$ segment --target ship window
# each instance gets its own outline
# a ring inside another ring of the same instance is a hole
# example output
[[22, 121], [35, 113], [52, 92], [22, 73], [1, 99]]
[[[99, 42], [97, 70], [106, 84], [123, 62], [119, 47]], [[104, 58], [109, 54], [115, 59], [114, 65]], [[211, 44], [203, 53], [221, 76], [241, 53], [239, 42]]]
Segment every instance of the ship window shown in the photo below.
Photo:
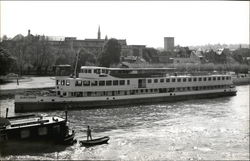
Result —
[[150, 79], [148, 79], [148, 83], [152, 83], [152, 80]]
[[66, 86], [69, 86], [70, 85], [70, 81], [68, 80], [66, 80]]
[[127, 85], [130, 85], [130, 80], [127, 80]]
[[113, 80], [113, 85], [118, 85], [118, 80]]
[[158, 83], [158, 79], [154, 79], [154, 83]]
[[94, 73], [97, 73], [97, 69], [94, 69]]
[[213, 80], [216, 80], [216, 77], [213, 77]]
[[63, 96], [66, 96], [66, 92], [63, 92]]
[[21, 130], [20, 136], [22, 137], [20, 138], [28, 138], [30, 136], [30, 132], [27, 128], [26, 130]]
[[147, 94], [148, 90], [148, 89], [145, 90]]
[[109, 86], [113, 85], [112, 84], [112, 82], [113, 81], [110, 80], [106, 81], [106, 85]]
[[87, 96], [91, 96], [92, 92], [87, 92]]
[[38, 129], [38, 135], [42, 135], [40, 136], [44, 135], [47, 135], [47, 131], [48, 133], [47, 128], [48, 127], [41, 127], [39, 128]]
[[56, 80], [56, 85], [59, 85], [59, 80]]
[[65, 80], [62, 80], [61, 83], [61, 85], [65, 85]]
[[105, 81], [99, 81], [99, 86], [104, 86], [105, 85]]
[[199, 81], [202, 81], [202, 79], [203, 78], [199, 77]]
[[169, 88], [169, 92], [174, 92], [175, 90], [175, 88]]
[[120, 85], [125, 85], [125, 80], [121, 80], [119, 81]]
[[208, 79], [205, 77], [204, 76], [203, 81], [206, 81]]
[[167, 77], [166, 82], [170, 82], [170, 79], [168, 78]]
[[181, 82], [181, 78], [178, 78], [177, 81], [180, 82]]
[[86, 86], [90, 86], [90, 81], [83, 81], [83, 85]]
[[175, 82], [175, 78], [172, 78], [172, 82]]
[[197, 81], [197, 78], [193, 78], [193, 81]]
[[222, 77], [222, 80], [225, 80], [225, 77]]
[[105, 69], [102, 69], [102, 73], [105, 73]]
[[91, 86], [97, 86], [97, 81], [92, 81], [91, 84]]
[[208, 81], [211, 81], [211, 77], [208, 77]]
[[75, 82], [75, 86], [82, 86], [82, 81], [80, 80], [78, 80]]
[[183, 82], [186, 82], [186, 78], [183, 78]]
[[55, 125], [54, 127], [53, 125], [53, 134], [60, 134], [60, 126], [59, 125]]
[[163, 83], [164, 81], [164, 79], [160, 79], [160, 82]]
[[188, 78], [188, 81], [191, 82], [193, 80], [190, 78]]
[[83, 92], [76, 92], [76, 97], [83, 97]]
[[217, 77], [217, 80], [220, 80], [220, 77]]

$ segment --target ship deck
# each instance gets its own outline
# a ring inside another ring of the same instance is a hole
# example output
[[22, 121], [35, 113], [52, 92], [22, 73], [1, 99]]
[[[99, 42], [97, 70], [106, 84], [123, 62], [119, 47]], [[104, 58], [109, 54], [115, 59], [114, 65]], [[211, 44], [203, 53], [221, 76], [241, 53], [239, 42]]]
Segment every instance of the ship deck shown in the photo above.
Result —
[[38, 116], [36, 116], [34, 117], [21, 118], [13, 119], [13, 118], [9, 120], [10, 122], [10, 126], [6, 127], [6, 129], [11, 129], [15, 128], [26, 127], [35, 126], [43, 124], [48, 124], [60, 122], [65, 120], [63, 118], [55, 117]]

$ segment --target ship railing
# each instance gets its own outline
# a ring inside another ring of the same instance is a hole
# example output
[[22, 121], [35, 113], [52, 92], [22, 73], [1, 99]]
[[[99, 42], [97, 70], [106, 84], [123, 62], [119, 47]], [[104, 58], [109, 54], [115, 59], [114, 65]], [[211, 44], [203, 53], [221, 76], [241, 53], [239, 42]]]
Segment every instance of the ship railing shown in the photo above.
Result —
[[20, 119], [32, 117], [35, 117], [37, 115], [33, 114], [29, 114], [27, 115], [15, 116], [7, 117], [7, 119], [11, 120]]
[[26, 125], [39, 124], [43, 124], [47, 122], [49, 122], [49, 120], [39, 120], [37, 121], [27, 122], [23, 123], [19, 123], [11, 124], [11, 127], [26, 126]]
[[168, 73], [165, 75], [172, 76], [203, 76], [207, 75], [205, 76], [210, 75], [228, 75], [228, 73], [226, 72], [174, 72], [172, 73]]

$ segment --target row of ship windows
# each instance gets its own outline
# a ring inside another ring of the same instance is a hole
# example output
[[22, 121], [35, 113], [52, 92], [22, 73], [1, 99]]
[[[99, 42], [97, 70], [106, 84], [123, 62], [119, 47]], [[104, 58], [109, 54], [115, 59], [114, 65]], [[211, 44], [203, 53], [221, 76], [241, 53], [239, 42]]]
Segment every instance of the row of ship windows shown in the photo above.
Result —
[[[202, 81], [206, 81], [227, 80], [231, 80], [231, 77], [227, 76], [228, 77], [203, 77], [185, 78], [170, 78], [162, 79], [147, 79], [147, 83], [159, 83], [180, 82], [193, 82]], [[97, 81], [86, 81], [78, 80], [75, 82], [75, 86], [99, 86], [112, 86], [112, 85], [116, 86], [121, 85], [125, 85], [125, 80], [115, 80]], [[64, 85], [68, 86], [70, 85], [70, 81], [68, 80], [57, 80], [56, 83], [56, 85]], [[127, 80], [127, 85], [130, 85], [130, 80]]]
[[[190, 82], [205, 81], [210, 81], [214, 80], [212, 81], [221, 80], [231, 80], [231, 77], [227, 76], [226, 77], [222, 76], [224, 77], [202, 77], [186, 78], [166, 78], [166, 82]], [[164, 83], [165, 79], [159, 79], [161, 80], [155, 79], [153, 79], [154, 81], [154, 83], [159, 83], [157, 82]], [[152, 79], [149, 79], [148, 78], [148, 83], [152, 83]]]
[[105, 69], [93, 69], [95, 70], [89, 69], [82, 69], [81, 72], [84, 73], [90, 73], [91, 74], [93, 70], [93, 73], [98, 74], [104, 73], [107, 74], [109, 73], [109, 70]]
[[[141, 94], [160, 93], [165, 93], [180, 92], [191, 91], [208, 90], [219, 89], [223, 89], [230, 88], [230, 85], [216, 85], [214, 86], [200, 86], [186, 87], [168, 88], [161, 88], [149, 89], [131, 90], [127, 90], [109, 91], [103, 91], [93, 92], [89, 91], [85, 92], [69, 92], [69, 94], [68, 96], [78, 97], [82, 97], [89, 96], [87, 97], [94, 96], [108, 96], [127, 95]], [[62, 92], [61, 94], [59, 90], [58, 93], [58, 95], [67, 96], [67, 92]]]
[[[78, 80], [75, 82], [75, 86], [99, 86], [97, 85], [102, 86], [112, 86], [112, 85], [116, 86], [121, 85], [125, 85], [125, 83], [125, 80], [115, 80], [99, 81], [84, 81]], [[57, 80], [56, 85], [64, 85], [68, 86], [70, 85], [70, 81], [68, 80]], [[130, 85], [130, 80], [127, 80], [126, 83], [127, 82], [126, 84], [129, 85]]]
[[[47, 135], [48, 133], [48, 128], [46, 127], [39, 127], [37, 131], [39, 133], [35, 134], [34, 133], [32, 134], [31, 131], [29, 129], [25, 129], [20, 131], [20, 136], [22, 139], [32, 137], [32, 135], [37, 135], [42, 136]], [[57, 125], [52, 128], [56, 128], [57, 132], [59, 130], [60, 132], [60, 126], [58, 125]]]

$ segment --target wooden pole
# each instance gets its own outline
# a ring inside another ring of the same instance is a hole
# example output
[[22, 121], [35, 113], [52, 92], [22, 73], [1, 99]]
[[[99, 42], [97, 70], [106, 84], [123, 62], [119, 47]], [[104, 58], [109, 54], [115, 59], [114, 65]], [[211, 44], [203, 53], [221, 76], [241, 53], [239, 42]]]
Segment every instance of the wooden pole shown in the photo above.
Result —
[[8, 110], [10, 109], [6, 108], [6, 119], [8, 116]]

